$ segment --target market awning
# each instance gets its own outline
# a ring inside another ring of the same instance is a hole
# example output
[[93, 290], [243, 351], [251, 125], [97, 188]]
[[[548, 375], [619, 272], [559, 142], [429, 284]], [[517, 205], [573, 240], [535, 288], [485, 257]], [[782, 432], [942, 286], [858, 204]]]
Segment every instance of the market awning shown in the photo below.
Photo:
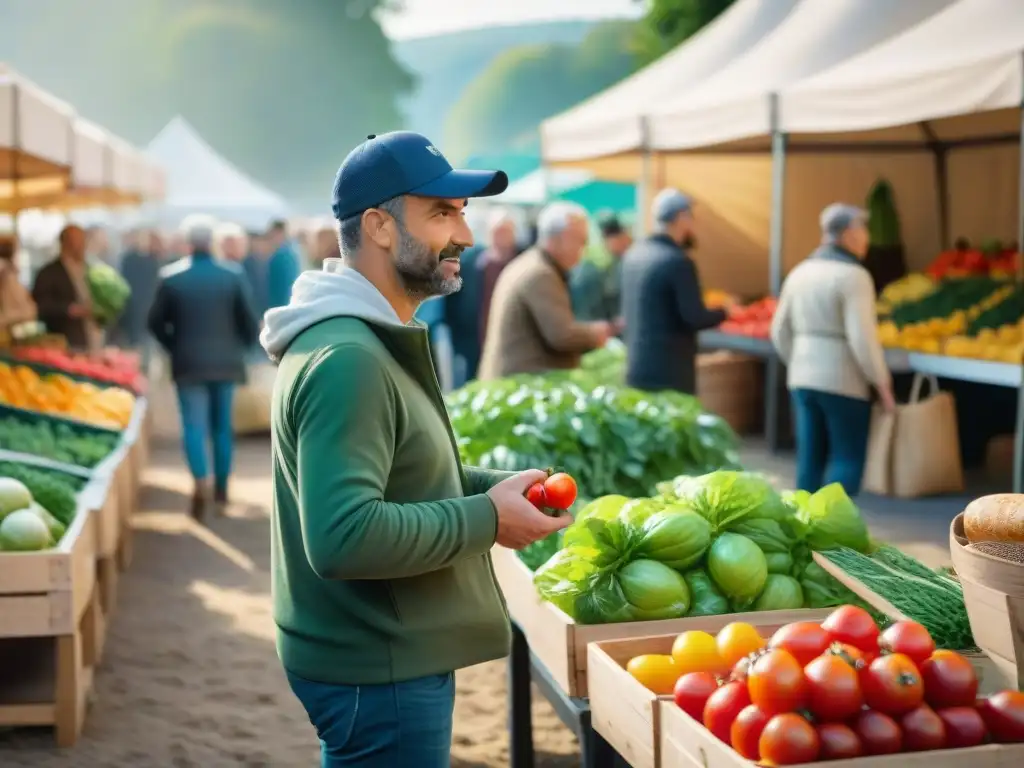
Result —
[[74, 113], [70, 106], [52, 96], [18, 73], [0, 62], [0, 179], [25, 179], [59, 175], [70, 166], [73, 149], [71, 138]]
[[[791, 133], [822, 133], [867, 131], [905, 125], [904, 138], [925, 142], [1016, 134], [1019, 129], [1019, 109], [1024, 89], [1022, 78], [1024, 55], [1024, 3], [1001, 0], [959, 0], [925, 22], [826, 71], [783, 89], [780, 95], [780, 128]], [[999, 114], [979, 115], [998, 110], [1013, 110]], [[975, 117], [954, 119], [969, 114]], [[878, 140], [868, 135], [864, 140]]]
[[[650, 104], [649, 128], [651, 148], [656, 151], [674, 151], [701, 148], [770, 135], [772, 128], [772, 94], [785, 86], [835, 65], [917, 25], [950, 5], [953, 0], [832, 0], [825, 3], [805, 0], [774, 30], [747, 53], [698, 86], [666, 102]], [[909, 58], [914, 54], [903, 48], [903, 55]]]
[[798, 0], [739, 0], [731, 8], [693, 37], [643, 70], [563, 113], [544, 121], [541, 127], [542, 154], [546, 163], [572, 162], [638, 151], [646, 148], [644, 117], [653, 106], [696, 86], [753, 46], [779, 25], [797, 5]]

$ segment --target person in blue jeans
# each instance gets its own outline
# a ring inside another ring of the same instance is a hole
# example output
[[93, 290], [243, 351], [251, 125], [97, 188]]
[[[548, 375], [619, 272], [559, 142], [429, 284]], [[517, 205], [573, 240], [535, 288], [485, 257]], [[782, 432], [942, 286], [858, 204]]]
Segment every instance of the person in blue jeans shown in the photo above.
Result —
[[213, 469], [212, 499], [221, 510], [227, 504], [234, 438], [232, 420], [233, 393], [236, 385], [245, 381], [245, 353], [258, 340], [259, 322], [248, 283], [238, 264], [213, 259], [212, 250], [216, 221], [205, 215], [187, 218], [182, 227], [192, 255], [163, 268], [148, 319], [149, 330], [169, 356], [180, 408], [184, 453], [195, 483], [190, 512], [195, 519], [203, 518], [211, 496], [208, 449], [212, 445]]
[[866, 212], [850, 205], [832, 204], [821, 213], [822, 244], [810, 257], [795, 267], [784, 281], [770, 335], [781, 360], [785, 363], [794, 412], [797, 455], [797, 488], [811, 492], [838, 481], [851, 497], [859, 493], [865, 464], [871, 416], [871, 392], [874, 388], [884, 409], [895, 410], [891, 378], [878, 337], [874, 283], [862, 263], [869, 246]]

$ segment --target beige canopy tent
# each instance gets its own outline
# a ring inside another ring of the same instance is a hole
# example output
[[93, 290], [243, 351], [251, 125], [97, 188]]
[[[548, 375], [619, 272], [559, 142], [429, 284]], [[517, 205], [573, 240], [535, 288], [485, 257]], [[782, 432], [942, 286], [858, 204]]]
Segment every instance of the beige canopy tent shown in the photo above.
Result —
[[[0, 213], [13, 213], [30, 208], [66, 209], [135, 203], [160, 191], [162, 172], [144, 159], [140, 153], [96, 125], [77, 117], [71, 107], [50, 95], [18, 73], [0, 64]], [[115, 177], [115, 169], [122, 155], [133, 168], [121, 184]]]
[[731, 8], [689, 40], [639, 72], [567, 111], [545, 121], [541, 127], [542, 152], [545, 163], [563, 165], [576, 164], [605, 180], [636, 182], [647, 146], [645, 116], [653, 105], [695, 86], [750, 48], [779, 25], [797, 4], [797, 0], [738, 0]]

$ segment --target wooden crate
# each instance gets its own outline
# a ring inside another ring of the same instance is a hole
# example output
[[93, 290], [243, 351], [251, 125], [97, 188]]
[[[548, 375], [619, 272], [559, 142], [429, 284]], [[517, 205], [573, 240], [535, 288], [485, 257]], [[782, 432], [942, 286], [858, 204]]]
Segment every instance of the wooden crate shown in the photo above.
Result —
[[[510, 615], [525, 634], [532, 653], [541, 660], [556, 683], [568, 696], [584, 698], [588, 696], [588, 643], [673, 634], [694, 628], [696, 619], [679, 619], [596, 625], [578, 625], [572, 618], [540, 597], [532, 581], [533, 574], [519, 559], [514, 551], [495, 545], [492, 555], [495, 572], [504, 594]], [[822, 619], [829, 612], [803, 610], [795, 612], [775, 612], [767, 615], [799, 615], [800, 619], [784, 618], [781, 622]], [[714, 619], [733, 620], [749, 620], [749, 616], [766, 616], [747, 613], [742, 618], [722, 616]]]
[[592, 725], [633, 768], [657, 768], [674, 764], [662, 762], [659, 739], [660, 725], [659, 700], [671, 701], [670, 697], [659, 697], [642, 685], [626, 671], [625, 666], [630, 659], [643, 654], [669, 654], [679, 631], [700, 630], [714, 634], [733, 621], [742, 621], [756, 625], [764, 638], [769, 638], [780, 626], [797, 621], [821, 621], [832, 609], [814, 611], [805, 610], [761, 612], [683, 619], [684, 627], [669, 634], [593, 642], [588, 647], [588, 679]]
[[720, 416], [739, 434], [748, 434], [758, 429], [763, 411], [763, 362], [751, 356], [729, 351], [717, 351], [697, 355], [697, 396], [705, 409]]
[[[756, 768], [756, 764], [743, 758], [670, 701], [661, 700], [656, 705], [660, 727], [659, 749], [662, 768]], [[981, 747], [876, 756], [832, 762], [818, 762], [802, 764], [807, 767], [840, 765], [846, 768], [959, 768], [964, 765], [973, 768], [1017, 768], [1024, 759], [1024, 745], [986, 745]]]
[[96, 559], [97, 529], [94, 515], [83, 504], [60, 544], [54, 550], [26, 553], [0, 553], [0, 726], [53, 726], [58, 746], [70, 746], [76, 741], [84, 722], [86, 699], [91, 688], [92, 670], [101, 654], [105, 629], [96, 586]]

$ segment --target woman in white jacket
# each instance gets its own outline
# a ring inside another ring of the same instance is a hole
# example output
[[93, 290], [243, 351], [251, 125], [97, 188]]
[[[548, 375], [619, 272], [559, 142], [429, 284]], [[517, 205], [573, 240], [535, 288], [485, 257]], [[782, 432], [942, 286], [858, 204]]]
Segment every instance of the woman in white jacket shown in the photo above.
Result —
[[772, 343], [788, 369], [787, 380], [794, 409], [797, 452], [797, 488], [811, 492], [836, 481], [852, 496], [859, 492], [866, 457], [871, 411], [871, 391], [874, 387], [884, 408], [894, 409], [891, 378], [878, 337], [873, 280], [861, 262], [868, 250], [867, 212], [849, 205], [831, 204], [821, 213], [822, 244], [810, 257], [792, 269], [784, 283], [771, 331]]

